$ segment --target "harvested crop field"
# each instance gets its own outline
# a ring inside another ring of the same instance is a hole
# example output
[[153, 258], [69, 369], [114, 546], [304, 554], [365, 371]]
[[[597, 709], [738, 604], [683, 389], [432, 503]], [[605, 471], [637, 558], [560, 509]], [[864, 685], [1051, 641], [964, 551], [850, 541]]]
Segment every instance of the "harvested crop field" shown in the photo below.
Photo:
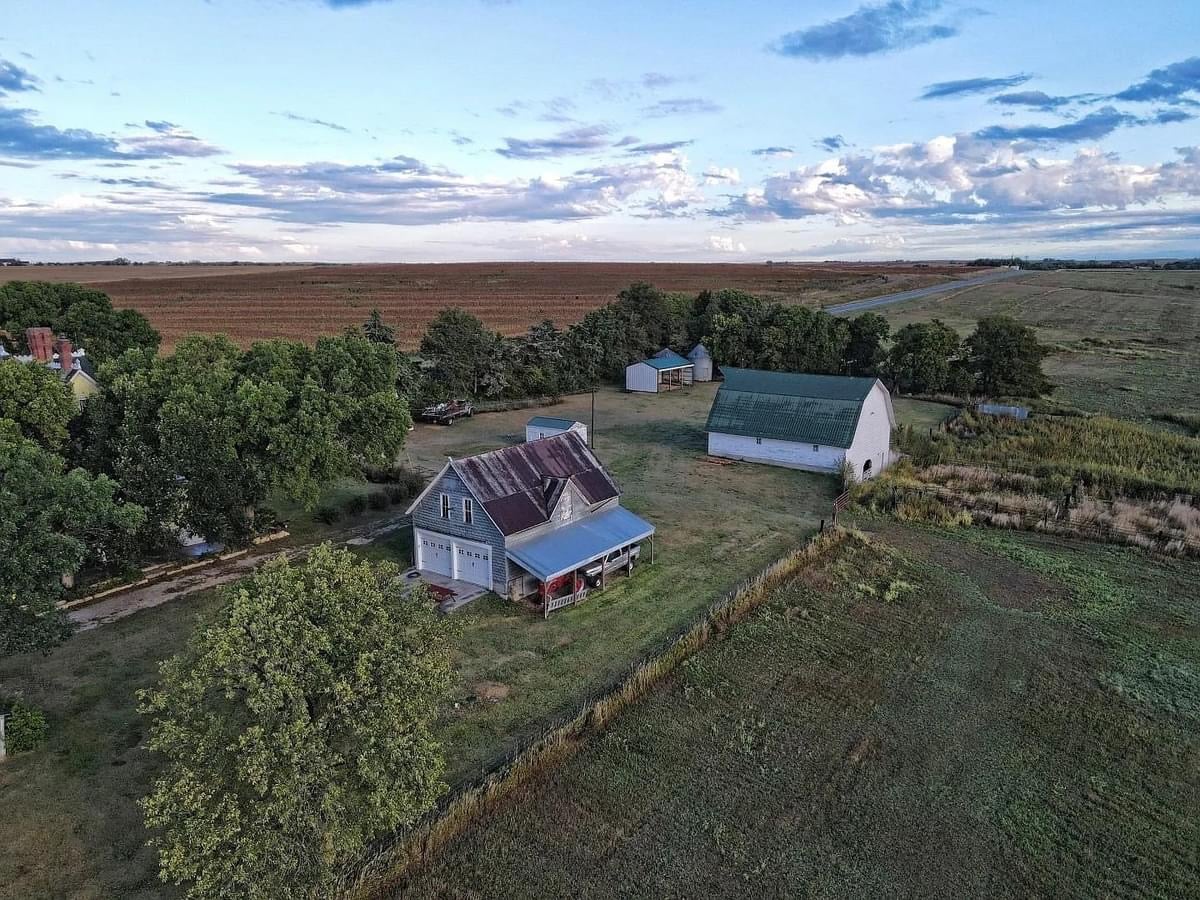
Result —
[[1200, 614], [1192, 600], [1199, 564], [1154, 559], [1140, 553], [1041, 537], [969, 530], [955, 534], [882, 524], [876, 545], [851, 542], [784, 587], [758, 612], [687, 662], [663, 689], [628, 711], [563, 765], [519, 790], [513, 800], [448, 847], [403, 887], [403, 897], [985, 897], [1193, 897], [1200, 893]]
[[428, 322], [444, 307], [459, 306], [480, 317], [490, 328], [512, 336], [549, 317], [562, 327], [577, 321], [590, 310], [614, 299], [620, 290], [637, 281], [647, 281], [664, 290], [694, 293], [707, 289], [735, 288], [782, 301], [821, 305], [879, 295], [977, 275], [981, 271], [960, 266], [845, 265], [551, 263], [507, 263], [286, 266], [36, 266], [3, 271], [0, 280], [82, 281], [108, 292], [116, 306], [139, 309], [162, 334], [167, 349], [189, 332], [224, 332], [243, 344], [273, 336], [308, 340], [362, 323], [372, 308], [379, 308], [408, 349], [415, 346]]

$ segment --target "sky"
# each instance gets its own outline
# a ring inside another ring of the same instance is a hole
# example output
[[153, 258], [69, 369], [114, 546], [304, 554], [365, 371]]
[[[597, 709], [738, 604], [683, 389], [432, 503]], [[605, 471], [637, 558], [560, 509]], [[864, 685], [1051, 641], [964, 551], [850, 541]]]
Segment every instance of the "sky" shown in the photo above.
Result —
[[986, 255], [1097, 257], [1200, 256], [1200, 5], [1192, 0], [1018, 0], [789, 3], [703, 0], [275, 0], [5, 0], [0, 29], [0, 255], [47, 261], [87, 259], [417, 262], [544, 259], [658, 261], [957, 259]]

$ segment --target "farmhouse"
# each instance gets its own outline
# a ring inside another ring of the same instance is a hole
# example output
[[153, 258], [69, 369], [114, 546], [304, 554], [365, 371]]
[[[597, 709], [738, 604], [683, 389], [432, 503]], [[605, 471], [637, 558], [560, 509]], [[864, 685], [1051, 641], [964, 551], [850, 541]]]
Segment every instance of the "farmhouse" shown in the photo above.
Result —
[[839, 472], [845, 462], [859, 480], [869, 478], [891, 464], [890, 434], [896, 423], [889, 393], [878, 379], [783, 373], [723, 367], [725, 379], [714, 400], [706, 425], [709, 455], [822, 472]]
[[656, 393], [674, 390], [693, 383], [693, 363], [671, 350], [664, 348], [652, 357], [643, 361], [634, 363], [626, 367], [626, 391]]
[[26, 330], [26, 342], [30, 350], [29, 354], [17, 355], [10, 354], [0, 344], [0, 361], [10, 359], [21, 363], [42, 365], [58, 373], [70, 388], [77, 404], [81, 406], [90, 397], [99, 392], [100, 387], [84, 349], [74, 349], [71, 341], [63, 336], [56, 336], [50, 327], [31, 327]]
[[589, 586], [602, 586], [614, 569], [631, 570], [640, 555], [640, 542], [652, 538], [655, 527], [621, 506], [619, 488], [577, 432], [568, 432], [448, 462], [408, 509], [413, 521], [414, 561], [419, 570], [477, 584], [516, 599], [529, 598], [546, 613], [584, 598]]
[[576, 420], [544, 416], [535, 416], [527, 422], [525, 441], [531, 441], [551, 437], [564, 433], [571, 432], [578, 433], [586, 444], [588, 437], [586, 425]]

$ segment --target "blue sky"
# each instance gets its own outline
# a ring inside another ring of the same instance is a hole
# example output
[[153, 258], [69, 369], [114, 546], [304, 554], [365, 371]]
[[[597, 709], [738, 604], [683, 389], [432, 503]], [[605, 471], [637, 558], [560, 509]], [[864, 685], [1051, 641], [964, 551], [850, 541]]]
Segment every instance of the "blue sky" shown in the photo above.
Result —
[[7, 0], [0, 30], [0, 255], [63, 260], [99, 258], [396, 261], [512, 259], [691, 260], [958, 258], [987, 254], [1096, 256], [1200, 255], [1200, 5], [1193, 2], [943, 2], [829, 3], [482, 0], [182, 0], [108, 3]]

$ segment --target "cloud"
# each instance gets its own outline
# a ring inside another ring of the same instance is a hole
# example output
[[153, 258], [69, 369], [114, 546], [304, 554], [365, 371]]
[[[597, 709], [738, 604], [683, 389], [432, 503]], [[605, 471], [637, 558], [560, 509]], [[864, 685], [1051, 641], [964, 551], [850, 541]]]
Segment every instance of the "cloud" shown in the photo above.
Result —
[[979, 77], [928, 84], [918, 99], [925, 100], [989, 93], [1021, 85], [1029, 81], [1032, 76], [1025, 74], [1016, 74], [1011, 76], [997, 77]]
[[844, 138], [839, 134], [821, 138], [814, 141], [814, 146], [819, 149], [833, 153], [841, 150], [848, 146]]
[[769, 146], [751, 150], [752, 155], [758, 156], [787, 158], [792, 156], [794, 152], [793, 147], [781, 146]]
[[747, 249], [745, 244], [728, 235], [717, 235], [711, 234], [707, 236], [707, 246], [709, 250], [715, 251], [721, 253], [746, 253]]
[[1185, 96], [1191, 93], [1200, 93], [1200, 56], [1195, 56], [1151, 71], [1145, 79], [1114, 95], [1115, 99], [1130, 101], [1155, 101], [1171, 103], [1188, 102], [1196, 102]]
[[164, 128], [149, 127], [153, 134], [117, 138], [78, 128], [64, 129], [38, 123], [31, 109], [0, 107], [0, 154], [16, 158], [49, 160], [60, 159], [161, 159], [175, 157], [202, 157], [223, 153], [220, 149], [169, 123], [153, 123]]
[[647, 72], [642, 75], [640, 79], [641, 85], [646, 88], [652, 90], [661, 89], [679, 83], [685, 79], [679, 77], [656, 72]]
[[626, 153], [644, 155], [671, 152], [684, 148], [693, 144], [694, 140], [681, 140], [669, 142], [649, 143], [627, 143], [625, 138], [614, 146], [624, 147]]
[[1073, 96], [1051, 96], [1042, 91], [1032, 90], [1000, 94], [989, 99], [988, 103], [1009, 106], [1020, 106], [1047, 111], [1054, 110], [1073, 102], [1081, 95]]
[[708, 99], [696, 97], [687, 97], [660, 100], [653, 104], [642, 108], [642, 114], [651, 118], [688, 115], [709, 114], [719, 113], [724, 109], [718, 104]]
[[1160, 124], [1167, 124], [1188, 121], [1197, 117], [1193, 114], [1181, 109], [1165, 109], [1157, 112], [1153, 117], [1153, 122]]
[[1123, 113], [1110, 106], [1106, 106], [1076, 120], [1057, 125], [1031, 125], [1011, 126], [997, 125], [988, 127], [976, 132], [976, 137], [985, 140], [1008, 141], [1020, 140], [1025, 141], [1070, 143], [1097, 140], [1110, 134], [1120, 127], [1147, 123], [1147, 121], [1127, 113]]
[[593, 125], [563, 131], [552, 137], [536, 139], [504, 138], [505, 146], [496, 149], [496, 153], [511, 159], [544, 159], [571, 155], [588, 154], [609, 146], [608, 132], [607, 126]]
[[462, 134], [456, 130], [451, 130], [450, 133], [452, 142], [458, 146], [467, 146], [475, 143], [474, 139]]
[[294, 122], [314, 125], [338, 132], [345, 133], [351, 133], [351, 129], [335, 122], [318, 118], [305, 116], [289, 111], [277, 111], [270, 114]]
[[640, 201], [664, 211], [680, 211], [704, 199], [679, 154], [661, 154], [643, 159], [580, 169], [565, 175], [503, 181], [471, 179], [406, 157], [375, 164], [351, 165], [327, 162], [296, 164], [235, 164], [229, 167], [239, 180], [238, 190], [196, 196], [211, 203], [239, 207], [277, 221], [308, 225], [359, 223], [421, 225], [471, 221], [511, 221], [574, 220], [604, 217]]
[[725, 168], [713, 166], [709, 166], [703, 173], [703, 182], [705, 185], [720, 184], [729, 184], [731, 185], [740, 183], [741, 179], [739, 169], [731, 167]]
[[819, 61], [837, 59], [849, 56], [869, 56], [903, 49], [954, 36], [959, 28], [946, 22], [929, 21], [941, 10], [941, 0], [892, 0], [879, 5], [863, 5], [847, 16], [787, 34], [771, 44], [769, 49], [781, 55]]
[[39, 92], [40, 79], [22, 67], [12, 62], [0, 59], [0, 96], [10, 93], [27, 92]]

